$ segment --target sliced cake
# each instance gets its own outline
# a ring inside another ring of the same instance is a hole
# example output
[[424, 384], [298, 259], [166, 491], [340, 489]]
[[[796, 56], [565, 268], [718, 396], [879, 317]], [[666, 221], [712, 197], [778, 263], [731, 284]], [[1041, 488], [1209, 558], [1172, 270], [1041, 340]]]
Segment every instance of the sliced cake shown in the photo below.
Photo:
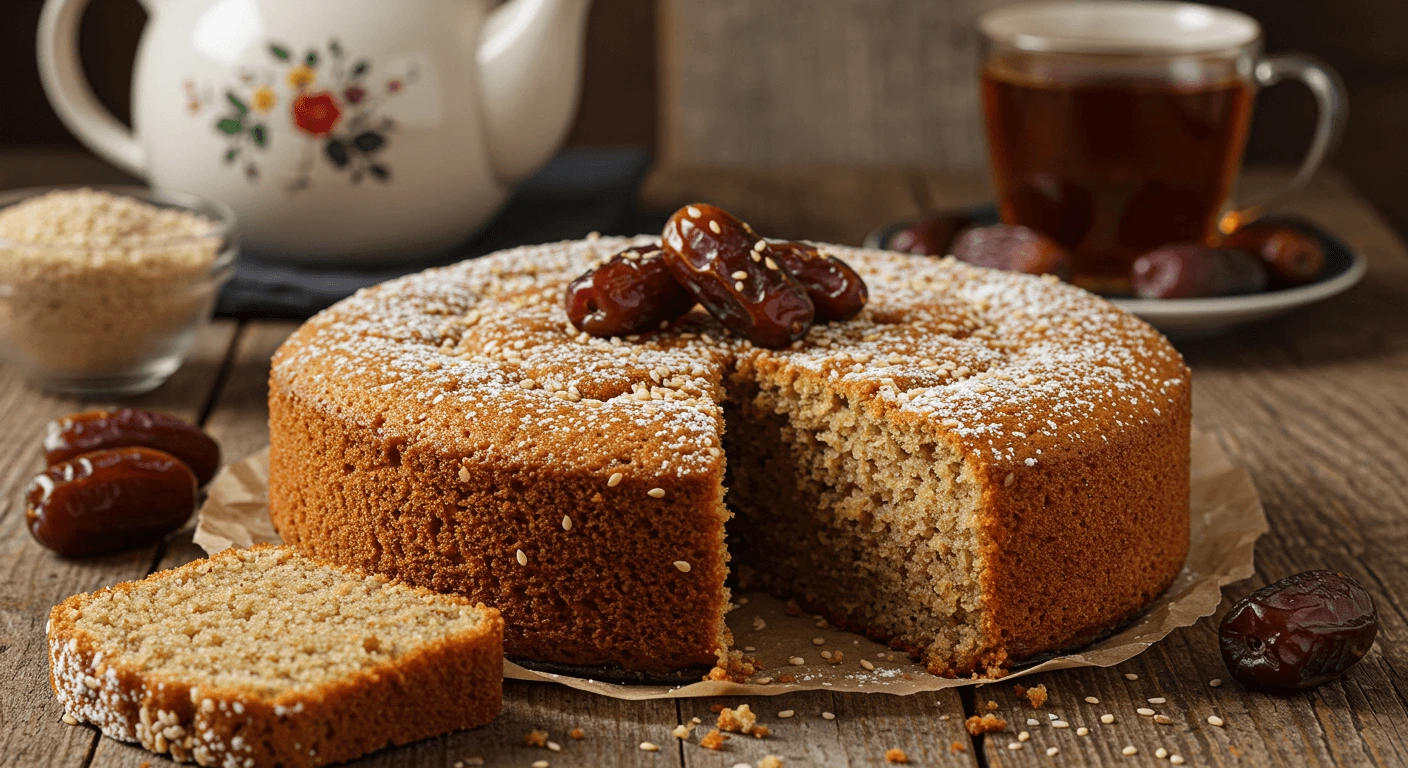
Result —
[[497, 611], [468, 601], [318, 563], [287, 548], [265, 546], [226, 552], [136, 581], [67, 599], [52, 610], [48, 628], [52, 684], [67, 718], [97, 725], [104, 734], [186, 762], [233, 768], [318, 766], [348, 760], [379, 749], [489, 722], [501, 709], [503, 624]]

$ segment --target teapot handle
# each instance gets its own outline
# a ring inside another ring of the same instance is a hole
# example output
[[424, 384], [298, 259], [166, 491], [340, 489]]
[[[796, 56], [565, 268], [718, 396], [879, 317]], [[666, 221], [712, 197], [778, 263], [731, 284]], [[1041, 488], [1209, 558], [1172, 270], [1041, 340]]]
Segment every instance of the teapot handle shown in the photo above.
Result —
[[128, 172], [145, 177], [147, 170], [147, 154], [132, 132], [111, 114], [97, 99], [84, 75], [77, 45], [79, 24], [89, 0], [47, 0], [43, 9], [38, 29], [37, 50], [41, 80], [47, 96], [61, 120], [81, 141], [98, 154]]

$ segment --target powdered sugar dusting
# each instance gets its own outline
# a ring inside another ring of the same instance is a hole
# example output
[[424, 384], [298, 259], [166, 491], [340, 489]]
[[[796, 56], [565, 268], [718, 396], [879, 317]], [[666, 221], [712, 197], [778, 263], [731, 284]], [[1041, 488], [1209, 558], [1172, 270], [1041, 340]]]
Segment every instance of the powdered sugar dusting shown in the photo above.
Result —
[[597, 339], [578, 332], [568, 321], [561, 302], [565, 284], [602, 258], [649, 238], [604, 238], [520, 248], [399, 279], [356, 294], [313, 318], [275, 357], [274, 384], [362, 424], [455, 455], [537, 462], [612, 472], [625, 468], [655, 476], [687, 477], [721, 467], [722, 399], [726, 379], [765, 371], [770, 381], [822, 382], [847, 400], [892, 412], [893, 418], [962, 444], [981, 462], [1027, 469], [1126, 427], [1174, 413], [1174, 404], [1186, 398], [1187, 371], [1177, 353], [1156, 331], [1097, 297], [1057, 281], [972, 267], [954, 261], [824, 245], [855, 268], [870, 285], [871, 303], [858, 317], [818, 326], [787, 350], [764, 350], [731, 335], [700, 309], [660, 331], [622, 339]]

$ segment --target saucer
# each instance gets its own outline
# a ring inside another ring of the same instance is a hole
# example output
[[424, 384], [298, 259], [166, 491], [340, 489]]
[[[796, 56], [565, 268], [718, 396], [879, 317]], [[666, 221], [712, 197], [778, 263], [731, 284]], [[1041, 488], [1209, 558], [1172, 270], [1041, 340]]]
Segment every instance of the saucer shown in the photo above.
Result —
[[[1363, 277], [1367, 267], [1366, 258], [1339, 238], [1301, 220], [1267, 219], [1284, 221], [1312, 233], [1321, 240], [1325, 250], [1326, 264], [1322, 275], [1314, 282], [1296, 287], [1276, 289], [1260, 293], [1202, 298], [1172, 299], [1148, 299], [1109, 296], [1109, 301], [1139, 317], [1171, 338], [1188, 339], [1217, 335], [1243, 325], [1276, 317], [1340, 294], [1352, 287]], [[864, 240], [865, 247], [880, 248], [896, 234], [911, 224], [912, 220], [891, 223], [871, 232]], [[967, 209], [966, 213], [983, 225], [999, 223], [995, 207], [986, 205]]]

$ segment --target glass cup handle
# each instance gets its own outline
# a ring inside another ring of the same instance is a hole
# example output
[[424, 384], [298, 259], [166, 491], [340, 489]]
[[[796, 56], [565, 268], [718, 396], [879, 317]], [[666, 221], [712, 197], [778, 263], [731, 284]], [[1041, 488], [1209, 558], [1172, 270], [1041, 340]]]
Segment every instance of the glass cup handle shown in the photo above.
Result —
[[1323, 61], [1309, 55], [1292, 53], [1264, 57], [1257, 62], [1252, 75], [1260, 87], [1273, 86], [1288, 78], [1300, 81], [1309, 89], [1316, 100], [1318, 109], [1315, 134], [1308, 150], [1296, 174], [1284, 189], [1259, 196], [1223, 216], [1218, 228], [1227, 235], [1238, 227], [1259, 217], [1264, 209], [1275, 199], [1306, 186], [1338, 144], [1344, 129], [1348, 111], [1346, 89], [1339, 75]]

